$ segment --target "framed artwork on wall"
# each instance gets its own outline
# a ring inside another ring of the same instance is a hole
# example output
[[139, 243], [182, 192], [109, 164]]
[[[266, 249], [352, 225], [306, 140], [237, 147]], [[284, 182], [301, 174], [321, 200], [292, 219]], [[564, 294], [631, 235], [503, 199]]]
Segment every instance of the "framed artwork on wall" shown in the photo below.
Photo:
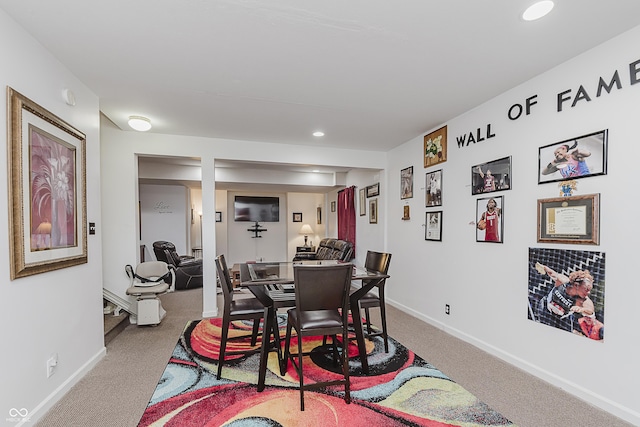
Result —
[[331, 207], [331, 212], [335, 212], [336, 210], [336, 201], [332, 201], [330, 205]]
[[403, 208], [403, 215], [402, 220], [410, 220], [410, 206], [408, 205], [404, 205]]
[[222, 212], [220, 211], [216, 211], [215, 214], [215, 221], [218, 222], [222, 222]]
[[425, 240], [441, 241], [442, 233], [442, 211], [432, 211], [430, 212], [426, 212], [425, 223]]
[[87, 262], [86, 164], [86, 136], [80, 131], [18, 92], [8, 87], [8, 144], [9, 196], [10, 278], [14, 279], [64, 268]]
[[540, 147], [539, 150], [538, 184], [575, 179], [607, 174], [607, 163], [608, 129]]
[[292, 217], [292, 221], [295, 222], [302, 222], [302, 213], [298, 212], [294, 212]]
[[366, 187], [366, 197], [368, 198], [376, 196], [380, 195], [379, 194], [379, 183], [377, 183]]
[[359, 216], [365, 216], [366, 214], [366, 199], [365, 188], [359, 190]]
[[476, 242], [503, 243], [503, 222], [504, 218], [503, 211], [503, 196], [479, 198], [476, 202]]
[[472, 191], [472, 195], [489, 193], [497, 191], [507, 190], [511, 189], [511, 156], [473, 166], [471, 167]]
[[401, 170], [401, 199], [407, 199], [413, 197], [413, 166]]
[[322, 224], [322, 211], [321, 207], [317, 207], [317, 224]]
[[446, 161], [447, 159], [447, 125], [441, 128], [424, 136], [424, 147], [423, 151], [424, 157], [424, 167], [430, 167]]
[[427, 173], [426, 176], [426, 181], [425, 206], [428, 207], [442, 206], [442, 169], [436, 171]]
[[599, 194], [588, 194], [579, 196], [561, 197], [538, 200], [538, 230], [537, 241], [546, 243], [583, 244], [599, 245]]
[[369, 202], [369, 223], [374, 224], [378, 223], [378, 216], [377, 203], [378, 199], [376, 197], [375, 199], [371, 199]]

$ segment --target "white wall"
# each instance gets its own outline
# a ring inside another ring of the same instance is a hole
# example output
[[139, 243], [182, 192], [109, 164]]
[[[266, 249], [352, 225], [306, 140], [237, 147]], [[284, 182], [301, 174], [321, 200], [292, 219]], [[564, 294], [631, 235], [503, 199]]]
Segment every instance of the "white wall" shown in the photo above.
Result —
[[153, 249], [153, 242], [163, 240], [168, 241], [174, 244], [179, 255], [186, 255], [191, 253], [191, 248], [188, 240], [191, 221], [190, 205], [187, 188], [179, 185], [140, 185], [139, 192], [140, 197], [141, 225], [142, 236], [141, 244], [145, 245], [149, 262], [156, 259]]
[[[638, 107], [640, 100], [640, 84], [630, 85], [629, 64], [640, 59], [637, 43], [640, 38], [639, 27], [562, 65], [448, 122], [448, 161], [425, 170], [422, 163], [423, 137], [419, 136], [389, 153], [387, 206], [388, 250], [393, 253], [391, 278], [388, 282], [388, 295], [396, 305], [578, 396], [635, 424], [640, 426], [640, 403], [637, 392], [640, 374], [637, 364], [637, 326], [633, 318], [637, 312], [635, 275], [640, 231], [635, 226], [637, 215], [635, 205], [637, 160], [640, 153]], [[531, 246], [606, 252], [606, 335], [602, 343], [527, 320], [528, 250]], [[538, 185], [538, 147], [609, 128], [608, 175], [577, 180], [579, 194], [601, 193], [601, 246], [540, 244], [536, 242], [537, 199], [559, 196], [557, 183]], [[476, 196], [470, 196], [471, 166], [512, 155], [512, 190], [495, 194], [504, 196], [504, 244], [476, 243], [474, 226]], [[443, 168], [443, 242], [424, 241], [424, 192], [425, 172]], [[414, 198], [408, 201], [413, 216], [409, 222], [400, 220], [404, 200], [400, 199], [400, 170], [410, 165], [414, 167]], [[490, 123], [495, 137], [463, 148], [457, 148], [456, 137], [485, 128]], [[581, 84], [592, 99], [579, 101], [574, 108], [567, 102], [561, 112], [556, 111], [557, 95], [569, 89], [576, 95]], [[537, 102], [530, 114], [513, 121], [506, 117], [510, 107], [536, 94]], [[600, 76], [608, 83], [617, 69], [623, 88], [596, 97], [596, 90]], [[444, 315], [444, 305], [451, 304], [451, 315]]]
[[[102, 246], [101, 237], [104, 227], [101, 217], [99, 131], [99, 111], [98, 98], [0, 9], [0, 50], [4, 59], [0, 63], [0, 88], [11, 87], [86, 134], [86, 174], [87, 220], [96, 223], [97, 235], [87, 235], [89, 263], [9, 281], [8, 216], [8, 197], [0, 197], [0, 241], [4, 242], [0, 247], [0, 310], [2, 317], [0, 328], [2, 383], [0, 390], [0, 419], [8, 418], [11, 408], [28, 409], [28, 423], [34, 423], [77, 381], [105, 354], [103, 334], [102, 296]], [[7, 149], [0, 151], [0, 187], [7, 195]], [[7, 103], [0, 102], [0, 135], [7, 136]], [[59, 363], [53, 376], [46, 378], [46, 359], [57, 353]], [[74, 91], [77, 101], [76, 107], [67, 106], [61, 94], [66, 87]]]

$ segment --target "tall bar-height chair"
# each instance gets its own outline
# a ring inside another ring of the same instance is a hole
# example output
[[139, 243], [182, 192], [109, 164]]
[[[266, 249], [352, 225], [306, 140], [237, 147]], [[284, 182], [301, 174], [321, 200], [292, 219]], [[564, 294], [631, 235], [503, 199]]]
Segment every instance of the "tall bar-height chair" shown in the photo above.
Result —
[[[228, 268], [223, 254], [215, 259], [219, 279], [223, 293], [224, 301], [224, 307], [222, 329], [217, 375], [217, 379], [221, 379], [222, 366], [224, 362], [226, 347], [228, 339], [229, 327], [231, 321], [242, 320], [253, 320], [253, 326], [251, 338], [251, 346], [255, 346], [256, 344], [261, 319], [264, 317], [264, 306], [255, 298], [246, 298], [234, 300], [233, 287]], [[268, 332], [265, 337], [263, 333], [263, 339], [268, 339]], [[237, 354], [241, 352], [229, 352], [229, 354]], [[235, 338], [245, 338], [246, 336], [233, 337]]]
[[[353, 264], [347, 263], [324, 266], [302, 265], [294, 266], [294, 276], [296, 307], [288, 310], [288, 317], [284, 359], [284, 363], [281, 369], [286, 370], [289, 358], [298, 373], [300, 385], [300, 397], [301, 411], [304, 411], [304, 390], [320, 388], [332, 385], [345, 384], [345, 402], [350, 404], [350, 392], [348, 344], [348, 327], [349, 293]], [[341, 351], [339, 356], [341, 360], [344, 379], [308, 384], [304, 384], [303, 365], [303, 356], [310, 353], [303, 353], [303, 337], [314, 336], [332, 336], [334, 361], [338, 358], [337, 343], [337, 334], [341, 335]], [[292, 328], [297, 331], [298, 350], [297, 354], [290, 354], [290, 347]]]
[[[371, 337], [376, 336], [382, 336], [384, 341], [385, 348], [385, 352], [389, 352], [388, 345], [388, 338], [386, 316], [385, 293], [385, 287], [386, 279], [382, 279], [376, 285], [377, 293], [370, 291], [368, 292], [358, 300], [360, 309], [364, 309], [367, 329], [367, 336]], [[365, 269], [387, 274], [391, 259], [391, 254], [372, 251], [368, 251], [364, 265]], [[380, 313], [382, 325], [382, 330], [374, 332], [371, 326], [369, 308], [380, 308]], [[353, 316], [360, 315], [360, 313], [352, 313]], [[366, 286], [366, 282], [363, 281], [363, 286]]]

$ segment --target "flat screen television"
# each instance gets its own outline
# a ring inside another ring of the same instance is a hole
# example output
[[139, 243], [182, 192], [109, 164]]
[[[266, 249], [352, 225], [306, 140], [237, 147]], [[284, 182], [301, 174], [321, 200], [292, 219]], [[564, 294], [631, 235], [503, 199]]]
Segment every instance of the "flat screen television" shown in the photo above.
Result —
[[279, 197], [253, 196], [235, 196], [234, 205], [234, 221], [259, 222], [279, 222]]

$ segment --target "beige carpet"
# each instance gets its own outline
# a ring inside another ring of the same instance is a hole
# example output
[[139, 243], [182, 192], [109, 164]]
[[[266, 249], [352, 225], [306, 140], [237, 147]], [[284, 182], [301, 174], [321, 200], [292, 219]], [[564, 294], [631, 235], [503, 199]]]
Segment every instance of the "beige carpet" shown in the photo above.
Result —
[[[202, 318], [202, 289], [169, 293], [161, 298], [168, 315], [158, 327], [140, 327], [130, 325], [108, 345], [106, 357], [58, 402], [36, 425], [43, 427], [93, 426], [124, 427], [136, 426], [141, 417], [183, 329], [188, 321]], [[395, 338], [494, 409], [521, 427], [630, 427], [631, 425], [532, 376], [392, 307], [388, 307], [389, 333]], [[380, 321], [374, 316], [374, 323]]]

